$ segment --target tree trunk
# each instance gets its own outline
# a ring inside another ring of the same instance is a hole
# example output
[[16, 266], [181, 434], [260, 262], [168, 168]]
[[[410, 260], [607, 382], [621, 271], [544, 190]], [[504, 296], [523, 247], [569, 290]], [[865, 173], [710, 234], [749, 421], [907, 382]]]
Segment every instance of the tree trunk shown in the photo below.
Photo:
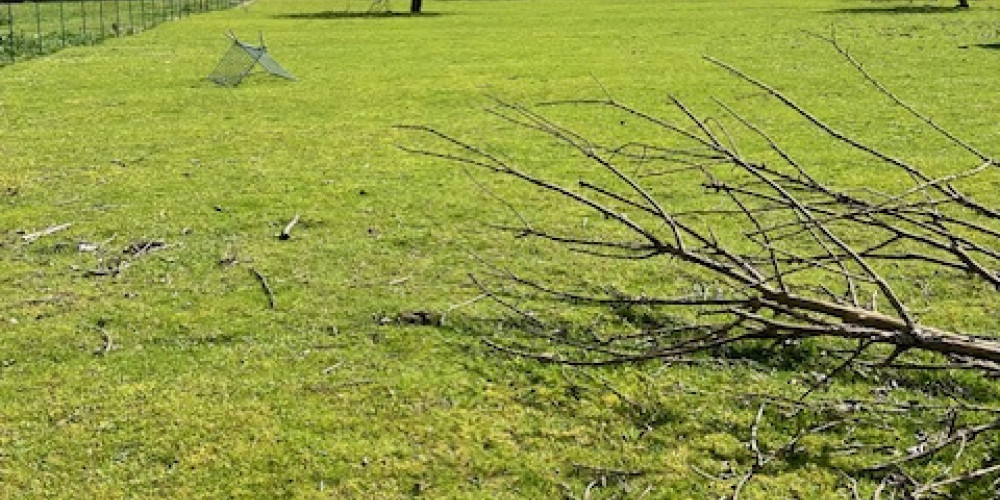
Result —
[[[422, 4], [422, 0], [411, 0], [411, 4], [410, 11], [411, 14], [419, 14], [421, 11]], [[964, 0], [959, 0], [962, 1], [966, 1]]]

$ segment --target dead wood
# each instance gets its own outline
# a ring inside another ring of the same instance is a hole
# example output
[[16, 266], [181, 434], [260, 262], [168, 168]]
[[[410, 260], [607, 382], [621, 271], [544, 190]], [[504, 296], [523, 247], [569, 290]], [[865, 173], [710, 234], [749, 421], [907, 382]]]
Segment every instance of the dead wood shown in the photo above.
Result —
[[53, 225], [39, 231], [22, 235], [21, 239], [24, 243], [29, 244], [43, 237], [48, 236], [67, 229], [71, 227], [74, 223], [62, 223], [64, 224]]
[[[737, 498], [758, 472], [794, 453], [805, 436], [836, 433], [849, 437], [855, 427], [887, 418], [885, 406], [848, 400], [812, 405], [804, 402], [839, 376], [891, 370], [965, 370], [987, 375], [1000, 373], [1000, 336], [967, 334], [943, 325], [925, 324], [914, 311], [906, 267], [930, 276], [945, 276], [1000, 289], [1000, 208], [965, 190], [977, 180], [996, 177], [996, 161], [907, 104], [881, 84], [832, 39], [838, 51], [880, 92], [923, 124], [930, 133], [969, 157], [965, 167], [937, 175], [835, 128], [775, 88], [715, 58], [705, 60], [774, 99], [846, 152], [867, 162], [861, 175], [891, 179], [854, 185], [831, 181], [823, 166], [799, 159], [735, 108], [719, 103], [736, 131], [671, 97], [669, 117], [654, 116], [611, 97], [548, 102], [536, 108], [497, 100], [490, 114], [562, 147], [581, 175], [572, 183], [430, 126], [400, 126], [429, 141], [402, 150], [517, 181], [557, 200], [565, 210], [588, 213], [600, 222], [584, 229], [532, 220], [516, 198], [501, 196], [475, 183], [514, 214], [517, 225], [490, 224], [521, 238], [531, 238], [583, 255], [627, 264], [658, 261], [665, 280], [690, 293], [623, 292], [607, 286], [554, 284], [495, 265], [471, 278], [483, 297], [489, 298], [520, 322], [519, 335], [483, 339], [498, 352], [572, 366], [602, 366], [709, 356], [765, 343], [773, 353], [808, 343], [826, 355], [804, 362], [803, 371], [818, 370], [795, 406], [781, 403], [782, 411], [811, 416], [797, 431], [767, 452], [758, 432], [774, 399], [761, 401], [748, 438], [754, 461], [735, 481], [732, 495]], [[979, 436], [996, 433], [1000, 424], [983, 416], [995, 411], [956, 403], [946, 408], [894, 407], [932, 428], [908, 452], [895, 443], [845, 443], [840, 453], [879, 456], [853, 472], [877, 476], [876, 498], [886, 491], [917, 497], [936, 494], [958, 484], [995, 476], [1000, 469], [987, 462], [947, 470], [946, 477], [926, 477], [908, 470], [957, 447], [955, 465]], [[602, 333], [550, 324], [531, 307], [541, 299], [562, 307], [641, 311], [653, 319], [633, 328]], [[639, 123], [663, 142], [593, 138], [544, 115], [540, 109], [611, 117], [612, 123]], [[703, 194], [696, 209], [682, 199], [697, 189]], [[756, 140], [747, 151], [764, 151], [751, 157], [738, 146], [739, 141]], [[851, 490], [857, 496], [856, 478], [851, 477]], [[886, 461], [885, 449], [898, 454]]]
[[296, 214], [284, 227], [278, 237], [281, 241], [289, 240], [291, 237], [291, 232], [295, 225], [299, 222], [300, 218], [300, 214]]
[[175, 247], [180, 244], [169, 244], [162, 240], [136, 240], [126, 245], [122, 250], [120, 255], [113, 255], [108, 256], [98, 250], [100, 246], [96, 247], [95, 251], [98, 259], [98, 267], [84, 271], [86, 276], [97, 277], [116, 277], [131, 266], [134, 262], [145, 256]]
[[436, 312], [421, 310], [415, 310], [411, 311], [402, 311], [395, 316], [392, 321], [398, 324], [423, 326], [432, 325], [440, 325], [442, 320], [442, 315]]
[[100, 328], [100, 332], [102, 339], [102, 345], [94, 351], [94, 355], [101, 356], [107, 355], [111, 350], [115, 348], [111, 335], [104, 328]]
[[123, 249], [123, 253], [135, 257], [139, 257], [156, 251], [165, 249], [170, 247], [163, 240], [138, 240], [129, 244]]
[[250, 271], [256, 278], [267, 296], [269, 304], [269, 308], [273, 310], [277, 308], [276, 296], [266, 277], [262, 274], [254, 267], [250, 267]]

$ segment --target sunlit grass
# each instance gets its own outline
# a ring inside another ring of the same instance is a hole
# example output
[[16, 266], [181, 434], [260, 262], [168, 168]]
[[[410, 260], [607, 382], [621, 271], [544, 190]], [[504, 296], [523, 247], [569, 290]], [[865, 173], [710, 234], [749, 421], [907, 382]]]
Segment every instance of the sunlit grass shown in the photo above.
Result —
[[[755, 407], [734, 403], [737, 389], [782, 391], [800, 382], [792, 372], [764, 376], [750, 367], [678, 366], [596, 372], [653, 409], [643, 414], [587, 373], [503, 357], [479, 345], [474, 335], [497, 327], [477, 321], [476, 305], [454, 310], [447, 327], [384, 325], [379, 320], [410, 310], [445, 311], [478, 295], [465, 274], [481, 266], [470, 254], [565, 282], [578, 279], [669, 286], [647, 269], [623, 270], [601, 261], [565, 268], [566, 257], [485, 228], [511, 215], [462, 171], [441, 162], [402, 153], [395, 146], [413, 138], [391, 127], [405, 122], [432, 125], [530, 162], [558, 179], [576, 175], [557, 148], [528, 138], [481, 111], [491, 96], [525, 103], [612, 94], [644, 110], [665, 110], [668, 93], [711, 115], [721, 115], [713, 96], [736, 107], [833, 176], [844, 176], [841, 151], [763, 96], [701, 60], [708, 53], [771, 83], [839, 127], [935, 170], [961, 166], [953, 147], [912, 139], [917, 127], [862, 81], [829, 46], [806, 33], [836, 34], [871, 71], [936, 120], [989, 151], [1000, 139], [993, 106], [1000, 92], [995, 51], [976, 47], [995, 39], [997, 2], [984, 0], [962, 13], [888, 13], [903, 2], [721, 0], [653, 2], [635, 0], [427, 1], [427, 16], [351, 17], [337, 13], [365, 8], [359, 1], [261, 0], [233, 10], [188, 18], [141, 34], [0, 69], [0, 484], [5, 495], [75, 498], [131, 495], [178, 498], [206, 496], [380, 498], [422, 494], [437, 498], [537, 498], [582, 493], [595, 478], [583, 465], [649, 472], [594, 492], [700, 499], [729, 492], [732, 484], [707, 481], [690, 467], [721, 474], [727, 461], [743, 458]], [[300, 79], [296, 83], [257, 74], [237, 88], [220, 88], [203, 79], [229, 46], [228, 29], [251, 41], [262, 31], [273, 57]], [[848, 491], [834, 469], [811, 465], [765, 476], [745, 491], [751, 498], [828, 497]], [[996, 328], [994, 307], [955, 282], [934, 287], [954, 307], [929, 313], [951, 327]], [[503, 185], [506, 193], [551, 208], [535, 215], [555, 224], [579, 222], [536, 194]], [[25, 245], [20, 235], [68, 221], [72, 227]], [[156, 240], [168, 246], [139, 257], [122, 253], [132, 243]], [[278, 304], [274, 311], [251, 268], [268, 278]], [[288, 242], [274, 237], [296, 213], [302, 217]], [[129, 261], [115, 277], [92, 272]], [[99, 245], [97, 252], [81, 251], [80, 242]]]

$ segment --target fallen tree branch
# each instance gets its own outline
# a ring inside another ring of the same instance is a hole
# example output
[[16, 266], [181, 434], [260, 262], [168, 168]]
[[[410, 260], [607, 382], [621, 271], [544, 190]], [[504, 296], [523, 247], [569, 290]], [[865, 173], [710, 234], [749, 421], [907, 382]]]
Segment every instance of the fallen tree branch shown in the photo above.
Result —
[[[775, 401], [774, 406], [806, 419], [779, 446], [766, 447], [760, 432], [773, 400], [760, 401], [750, 432], [751, 465], [735, 480], [734, 499], [765, 466], [785, 461], [806, 436], [840, 433], [846, 441], [838, 453], [865, 453], [869, 461], [855, 471], [876, 476], [875, 497], [891, 491], [917, 496], [997, 473], [992, 464], [969, 461], [969, 446], [989, 455], [977, 437], [1000, 431], [1000, 421], [983, 422], [984, 410], [958, 403], [941, 408], [930, 404], [896, 405], [850, 399], [828, 402], [815, 396], [840, 377], [919, 371], [942, 375], [958, 370], [994, 376], [1000, 366], [1000, 336], [970, 335], [944, 325], [928, 324], [910, 308], [915, 298], [910, 280], [915, 273], [956, 277], [1000, 288], [1000, 211], [959, 188], [981, 179], [996, 180], [996, 162], [892, 94], [837, 45], [837, 49], [883, 93], [923, 123], [928, 131], [972, 155], [974, 163], [948, 173], [931, 175], [921, 167], [839, 131], [777, 89], [715, 58], [705, 60], [769, 95], [850, 155], [864, 157], [866, 171], [886, 176], [852, 184], [827, 174], [825, 165], [810, 165], [730, 106], [720, 105], [763, 146], [738, 148], [741, 137], [714, 118], [704, 116], [671, 96], [671, 118], [655, 116], [608, 97], [543, 103], [566, 112], [607, 114], [616, 127], [627, 119], [661, 144], [602, 135], [601, 126], [580, 120], [596, 137], [572, 129], [531, 107], [497, 100], [491, 114], [563, 149], [577, 179], [568, 181], [562, 172], [548, 173], [430, 126], [400, 126], [429, 142], [400, 147], [405, 151], [513, 180], [557, 202], [541, 209], [548, 217], [531, 217], [516, 195], [501, 196], [478, 178], [475, 183], [514, 214], [521, 225], [490, 224], [521, 237], [586, 256], [607, 259], [625, 266], [656, 261], [665, 292], [625, 293], [609, 287], [555, 283], [492, 265], [487, 279], [470, 275], [479, 292], [516, 319], [517, 328], [482, 340], [498, 352], [548, 363], [589, 367], [718, 356], [767, 344], [770, 354], [807, 346], [822, 353], [797, 361], [810, 380], [796, 399]], [[917, 437], [918, 445], [905, 451], [899, 443], [854, 443], [852, 426], [860, 426], [906, 414], [936, 430]], [[621, 319], [598, 332], [572, 326], [551, 326], [536, 306], [611, 311]], [[954, 445], [959, 447], [941, 478], [906, 470]], [[587, 213], [599, 222], [582, 228], [561, 219], [563, 214]], [[857, 480], [849, 477], [852, 494], [858, 496]], [[768, 151], [752, 159], [744, 151]], [[702, 192], [697, 204], [690, 201], [692, 192]]]
[[296, 214], [284, 227], [278, 237], [281, 241], [289, 240], [291, 237], [291, 232], [294, 226], [299, 222], [300, 218], [300, 214]]
[[67, 229], [71, 227], [74, 223], [65, 223], [61, 224], [50, 226], [42, 230], [23, 235], [21, 238], [24, 243], [29, 244], [43, 237], [48, 236]]
[[269, 307], [273, 310], [277, 308], [276, 296], [266, 277], [262, 274], [254, 267], [250, 267], [251, 273], [256, 277], [267, 296], [269, 303]]

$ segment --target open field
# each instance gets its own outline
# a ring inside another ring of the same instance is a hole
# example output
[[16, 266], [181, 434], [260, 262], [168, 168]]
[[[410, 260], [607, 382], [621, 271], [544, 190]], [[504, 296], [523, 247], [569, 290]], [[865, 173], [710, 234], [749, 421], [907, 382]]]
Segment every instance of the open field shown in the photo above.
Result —
[[[829, 0], [427, 0], [424, 15], [355, 16], [368, 7], [358, 0], [258, 0], [232, 10], [190, 17], [138, 34], [0, 69], [0, 498], [208, 497], [383, 498], [548, 498], [570, 493], [579, 497], [714, 498], [731, 493], [736, 477], [714, 482], [694, 470], [719, 475], [751, 455], [746, 445], [756, 406], [735, 404], [737, 392], [782, 392], [801, 383], [796, 371], [748, 366], [644, 366], [592, 371], [557, 367], [500, 355], [479, 343], [480, 317], [497, 314], [483, 302], [453, 309], [480, 294], [466, 276], [482, 266], [475, 256], [562, 281], [597, 279], [620, 286], [671, 287], [655, 268], [575, 259], [485, 227], [508, 216], [505, 207], [476, 187], [482, 180], [444, 162], [399, 151], [414, 138], [394, 124], [428, 124], [519, 157], [566, 179], [576, 174], [551, 145], [531, 141], [481, 110], [495, 97], [521, 102], [601, 96], [604, 88], [640, 109], [663, 110], [670, 94], [709, 114], [720, 114], [713, 97], [734, 105], [834, 177], [872, 184], [841, 152], [763, 95], [701, 59], [706, 54], [727, 61], [793, 97], [825, 120], [939, 174], [970, 166], [952, 148], [922, 137], [921, 128], [860, 78], [828, 44], [808, 34], [831, 32], [884, 83], [938, 122], [994, 156], [1000, 143], [1000, 0], [983, 0], [960, 12], [941, 2]], [[825, 456], [759, 473], [741, 498], [829, 498], [850, 496], [849, 484]], [[997, 295], [957, 279], [931, 279], [935, 308], [920, 312], [931, 322], [964, 332], [1000, 332]], [[203, 79], [229, 46], [228, 29], [252, 42], [262, 32], [274, 58], [300, 79], [296, 83], [257, 74], [238, 88], [221, 88]], [[536, 216], [573, 224], [571, 212], [501, 181], [498, 191], [548, 208]], [[392, 320], [404, 311], [450, 312], [444, 327], [399, 324]], [[1000, 406], [1000, 390], [971, 381], [976, 405]], [[867, 396], [869, 387], [846, 379], [830, 390]], [[24, 235], [68, 222], [73, 226], [26, 243]], [[302, 217], [287, 242], [274, 237], [298, 213]], [[265, 277], [276, 301], [273, 310], [257, 276]], [[626, 397], [649, 403], [642, 416]], [[998, 185], [971, 187], [988, 198]], [[876, 483], [862, 480], [860, 490], [870, 497]], [[696, 207], [696, 192], [676, 196]], [[645, 473], [609, 475], [607, 469]]]

